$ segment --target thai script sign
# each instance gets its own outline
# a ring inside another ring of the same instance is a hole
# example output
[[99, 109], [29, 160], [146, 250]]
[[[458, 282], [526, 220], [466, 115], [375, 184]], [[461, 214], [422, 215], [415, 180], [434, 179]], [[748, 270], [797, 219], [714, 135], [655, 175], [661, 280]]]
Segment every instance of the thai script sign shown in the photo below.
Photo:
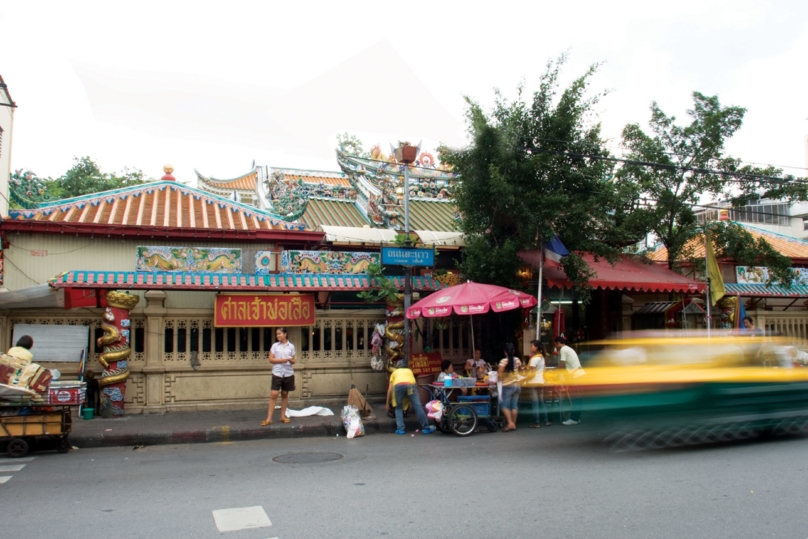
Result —
[[416, 354], [412, 355], [409, 361], [409, 367], [416, 376], [439, 373], [441, 369], [442, 356], [438, 351], [433, 353], [423, 354]]
[[353, 274], [365, 274], [369, 265], [374, 264], [379, 264], [379, 253], [356, 252], [324, 251], [296, 251], [283, 251], [281, 255], [281, 272], [294, 273]]
[[[736, 266], [736, 282], [739, 284], [766, 284], [770, 278], [769, 268], [765, 267]], [[791, 268], [795, 279], [792, 284], [801, 285], [808, 285], [808, 268]]]
[[383, 247], [381, 251], [382, 259], [382, 263], [386, 265], [416, 266], [423, 267], [430, 267], [434, 266], [434, 249], [428, 249], [406, 248], [390, 247]]
[[262, 327], [285, 326], [306, 326], [313, 325], [315, 321], [315, 304], [313, 295], [275, 294], [220, 294], [216, 296], [214, 323], [215, 327]]
[[136, 271], [145, 272], [195, 272], [237, 274], [241, 272], [242, 264], [241, 249], [156, 246], [137, 246], [137, 254]]

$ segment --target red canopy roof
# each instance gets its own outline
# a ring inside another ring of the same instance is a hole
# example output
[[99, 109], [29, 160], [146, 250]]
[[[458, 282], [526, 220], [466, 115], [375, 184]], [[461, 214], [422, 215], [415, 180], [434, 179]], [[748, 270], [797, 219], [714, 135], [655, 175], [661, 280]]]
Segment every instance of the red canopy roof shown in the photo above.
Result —
[[[593, 255], [587, 253], [581, 255], [587, 264], [596, 274], [590, 281], [590, 285], [595, 288], [612, 289], [622, 289], [649, 292], [703, 292], [706, 288], [706, 283], [693, 280], [670, 270], [666, 267], [658, 264], [644, 264], [631, 255], [622, 255], [613, 267], [605, 258], [599, 258], [596, 262]], [[549, 286], [557, 288], [568, 288], [572, 286], [561, 267], [545, 267], [543, 272]]]

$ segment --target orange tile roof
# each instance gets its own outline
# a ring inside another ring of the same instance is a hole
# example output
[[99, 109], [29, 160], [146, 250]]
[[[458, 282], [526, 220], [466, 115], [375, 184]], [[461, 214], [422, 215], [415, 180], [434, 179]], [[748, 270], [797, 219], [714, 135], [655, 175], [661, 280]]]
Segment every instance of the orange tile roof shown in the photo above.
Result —
[[197, 171], [195, 171], [200, 182], [210, 186], [215, 189], [233, 190], [237, 190], [255, 192], [256, 188], [256, 182], [258, 173], [255, 168], [252, 171], [244, 175], [231, 179], [224, 179], [208, 178], [204, 176]]
[[[761, 238], [765, 239], [773, 248], [781, 254], [793, 259], [808, 259], [808, 241], [786, 236], [751, 226], [744, 223], [734, 223], [741, 226], [756, 239]], [[646, 254], [650, 260], [660, 263], [667, 263], [668, 259], [668, 253], [667, 248], [663, 245], [659, 245], [649, 250]], [[703, 236], [699, 235], [691, 240], [686, 246], [686, 249], [692, 249], [694, 258], [705, 258], [705, 249]]]
[[34, 221], [55, 223], [78, 223], [117, 226], [182, 228], [195, 229], [220, 229], [237, 231], [286, 230], [306, 230], [305, 225], [286, 222], [269, 213], [170, 181], [159, 181], [121, 189], [58, 201], [43, 207], [29, 210], [10, 210], [10, 219], [17, 221]]

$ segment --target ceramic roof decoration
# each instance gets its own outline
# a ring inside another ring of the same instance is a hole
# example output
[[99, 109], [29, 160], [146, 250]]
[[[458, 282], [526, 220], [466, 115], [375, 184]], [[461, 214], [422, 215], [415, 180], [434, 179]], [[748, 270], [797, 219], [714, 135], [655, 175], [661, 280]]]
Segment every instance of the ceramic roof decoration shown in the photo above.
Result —
[[[752, 226], [745, 223], [731, 221], [742, 227], [756, 239], [761, 238], [765, 239], [777, 252], [794, 260], [808, 261], [808, 241], [783, 235]], [[666, 247], [660, 244], [649, 249], [645, 254], [651, 261], [659, 263], [668, 263], [668, 252]], [[693, 258], [703, 259], [705, 255], [703, 236], [699, 235], [691, 240], [685, 247], [686, 251], [692, 250]]]
[[[405, 165], [397, 162], [394, 151], [387, 156], [377, 144], [370, 152], [355, 156], [341, 146], [336, 153], [340, 171], [320, 171], [258, 166], [254, 162], [250, 171], [230, 180], [220, 180], [206, 177], [197, 172], [200, 189], [245, 202], [267, 210], [279, 219], [289, 222], [299, 222], [312, 229], [322, 226], [336, 226], [402, 229], [404, 222], [402, 202]], [[423, 151], [409, 168], [410, 212], [411, 228], [441, 232], [455, 232], [459, 230], [460, 217], [452, 199], [454, 188], [460, 177], [447, 165], [441, 164], [429, 151]]]
[[239, 231], [281, 230], [304, 231], [308, 228], [302, 224], [289, 222], [270, 212], [229, 200], [171, 181], [158, 181], [89, 195], [50, 202], [41, 203], [35, 208], [9, 211], [10, 221], [34, 221], [58, 224], [89, 224], [128, 227], [160, 227], [208, 230], [223, 229]]

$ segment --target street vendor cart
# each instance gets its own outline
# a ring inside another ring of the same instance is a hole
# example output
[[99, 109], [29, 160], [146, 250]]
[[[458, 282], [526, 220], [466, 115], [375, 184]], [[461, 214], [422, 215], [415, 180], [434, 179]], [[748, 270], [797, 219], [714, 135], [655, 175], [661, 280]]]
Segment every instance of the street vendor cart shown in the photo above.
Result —
[[[475, 379], [469, 378], [470, 384], [465, 384], [462, 378], [453, 380], [453, 385], [447, 387], [441, 382], [435, 382], [419, 386], [431, 393], [433, 400], [439, 401], [442, 406], [441, 420], [436, 422], [439, 430], [443, 433], [453, 433], [459, 436], [467, 436], [475, 432], [479, 424], [484, 424], [490, 432], [494, 432], [503, 426], [505, 418], [495, 415], [494, 411], [498, 409], [495, 405], [497, 399], [489, 394], [482, 394], [466, 396], [458, 394], [456, 403], [451, 400], [454, 393], [473, 388], [488, 389], [490, 385], [483, 383], [474, 383]], [[455, 385], [460, 380], [462, 385]]]
[[9, 456], [17, 458], [24, 456], [31, 450], [47, 445], [56, 447], [58, 452], [65, 453], [72, 449], [68, 438], [72, 425], [72, 408], [79, 406], [84, 402], [85, 391], [83, 382], [72, 381], [63, 383], [53, 382], [45, 395], [41, 395], [29, 390], [0, 384], [0, 448], [4, 447]]

